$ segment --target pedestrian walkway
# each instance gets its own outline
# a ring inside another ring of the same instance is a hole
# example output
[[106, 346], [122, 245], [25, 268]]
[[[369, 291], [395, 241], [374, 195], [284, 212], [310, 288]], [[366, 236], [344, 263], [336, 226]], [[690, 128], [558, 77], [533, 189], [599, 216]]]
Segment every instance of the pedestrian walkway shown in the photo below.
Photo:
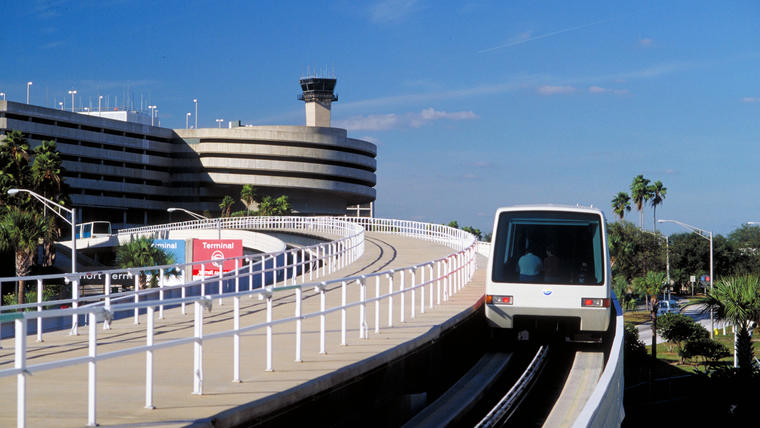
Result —
[[[480, 268], [472, 282], [440, 306], [429, 309], [430, 288], [434, 299], [438, 297], [435, 285], [427, 286], [425, 298], [425, 314], [420, 311], [420, 292], [415, 293], [415, 317], [412, 319], [412, 294], [405, 293], [404, 322], [401, 323], [400, 296], [394, 296], [393, 325], [389, 327], [388, 303], [384, 301], [378, 311], [381, 327], [379, 334], [375, 332], [375, 304], [367, 304], [368, 339], [359, 339], [359, 306], [347, 310], [348, 329], [346, 346], [341, 345], [341, 311], [330, 313], [326, 318], [326, 354], [320, 354], [319, 317], [303, 320], [302, 362], [295, 362], [295, 323], [278, 324], [273, 329], [273, 371], [266, 371], [266, 330], [262, 328], [241, 334], [240, 345], [241, 365], [240, 382], [233, 382], [233, 338], [229, 337], [203, 340], [203, 395], [193, 395], [193, 343], [154, 351], [153, 409], [145, 408], [145, 379], [146, 353], [142, 352], [98, 362], [97, 368], [97, 421], [100, 426], [182, 426], [243, 404], [263, 399], [260, 411], [264, 412], [327, 388], [352, 374], [344, 371], [337, 377], [324, 376], [348, 366], [361, 371], [355, 364], [416, 338], [477, 304], [482, 294], [485, 272]], [[75, 366], [49, 370], [27, 377], [27, 426], [84, 426], [87, 422], [87, 363]], [[450, 248], [415, 239], [385, 234], [368, 233], [364, 255], [356, 262], [331, 275], [336, 278], [409, 266], [443, 257], [453, 252]], [[29, 341], [27, 353], [31, 365], [87, 356], [87, 326], [79, 328], [80, 336], [69, 336], [68, 332], [45, 333], [44, 343]], [[114, 321], [110, 330], [102, 330], [102, 324], [97, 325], [98, 355], [146, 344], [146, 316], [142, 314], [139, 325], [134, 325], [131, 318]], [[184, 315], [176, 308], [165, 311], [165, 319], [156, 319], [155, 344], [193, 335], [193, 312]], [[204, 336], [233, 329], [233, 300], [225, 297], [220, 304], [215, 298], [212, 310], [204, 313]], [[0, 399], [5, 404], [0, 409], [0, 426], [13, 426], [16, 420], [16, 380], [10, 377], [0, 379]], [[263, 323], [266, 319], [266, 302], [244, 296], [241, 300], [241, 327]], [[273, 301], [273, 320], [294, 316], [294, 294], [275, 294]], [[303, 310], [305, 314], [320, 310], [320, 295], [311, 289], [304, 291]], [[12, 341], [6, 340], [0, 352], [0, 369], [12, 367], [14, 359]], [[333, 284], [326, 294], [328, 308], [338, 306], [341, 300], [341, 284]], [[396, 290], [404, 280], [407, 288], [412, 282], [408, 271], [403, 279], [398, 272], [393, 275]], [[354, 281], [346, 286], [349, 300], [360, 292]], [[375, 297], [375, 284], [368, 281], [368, 297]], [[276, 394], [288, 390], [288, 394]]]

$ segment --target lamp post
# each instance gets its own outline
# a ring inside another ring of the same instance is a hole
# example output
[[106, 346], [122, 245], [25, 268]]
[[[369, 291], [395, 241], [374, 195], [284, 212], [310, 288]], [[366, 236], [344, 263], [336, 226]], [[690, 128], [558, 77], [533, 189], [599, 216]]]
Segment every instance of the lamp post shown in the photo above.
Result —
[[71, 95], [72, 101], [71, 111], [74, 112], [75, 108], [75, 105], [74, 98], [77, 93], [77, 91], [75, 90], [70, 90], [67, 92]]
[[195, 103], [195, 127], [197, 130], [198, 126], [198, 102], [197, 98], [195, 99], [193, 99], [194, 105]]
[[30, 102], [30, 87], [33, 83], [32, 81], [28, 81], [27, 84], [27, 94], [26, 103], [29, 104]]
[[[710, 251], [709, 258], [709, 264], [710, 276], [709, 280], [711, 293], [712, 292], [714, 280], [713, 273], [713, 231], [706, 231], [697, 227], [675, 220], [668, 220], [660, 219], [657, 223], [672, 223], [677, 224], [695, 233], [699, 236], [709, 241], [709, 247]], [[711, 324], [710, 333], [710, 338], [713, 338], [714, 327], [713, 310], [711, 306], [710, 315], [710, 320]]]
[[2, 92], [0, 92], [0, 96], [1, 96], [3, 101], [7, 100], [6, 99], [6, 93]]
[[191, 113], [189, 112], [187, 113], [186, 114], [186, 129], [190, 128], [189, 127], [189, 118], [191, 115]]
[[151, 126], [154, 126], [154, 117], [155, 109], [158, 107], [155, 105], [149, 105], [148, 108], [151, 109]]
[[[209, 220], [209, 218], [204, 216], [182, 208], [173, 207], [171, 208], [167, 208], [167, 212], [171, 212], [180, 211], [185, 213], [197, 220]], [[217, 220], [218, 239], [221, 239], [221, 222], [219, 217]]]
[[104, 96], [100, 95], [98, 97], [98, 109], [99, 117], [102, 116], [101, 111], [101, 102]]
[[[71, 234], [72, 257], [71, 256], [72, 264], [72, 273], [76, 273], [76, 225], [75, 208], [67, 208], [36, 193], [26, 189], [18, 189], [14, 188], [7, 191], [8, 195], [14, 195], [20, 192], [24, 192], [29, 194], [42, 203], [48, 208], [65, 221], [71, 225]], [[71, 222], [65, 216], [60, 213], [61, 209], [71, 215]]]
[[62, 110], [63, 112], [64, 108], [64, 103], [62, 102], [58, 102], [59, 107], [60, 105], [60, 110]]
[[223, 119], [219, 118], [221, 119], [216, 119], [216, 121], [218, 124], [218, 128], [221, 128], [221, 124], [223, 121]]

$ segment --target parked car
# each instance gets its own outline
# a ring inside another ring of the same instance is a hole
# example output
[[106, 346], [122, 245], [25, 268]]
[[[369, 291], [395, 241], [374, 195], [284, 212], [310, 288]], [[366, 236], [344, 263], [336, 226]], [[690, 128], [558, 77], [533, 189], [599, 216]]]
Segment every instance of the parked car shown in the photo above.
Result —
[[679, 303], [675, 300], [660, 300], [657, 315], [659, 316], [668, 313], [673, 313], [677, 314], [680, 313], [680, 307]]

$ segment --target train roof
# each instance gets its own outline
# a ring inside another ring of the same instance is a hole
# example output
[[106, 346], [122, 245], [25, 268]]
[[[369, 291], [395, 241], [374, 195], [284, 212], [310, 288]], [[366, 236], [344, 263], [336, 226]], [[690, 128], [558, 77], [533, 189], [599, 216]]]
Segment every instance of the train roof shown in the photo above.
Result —
[[497, 214], [501, 212], [516, 211], [537, 211], [578, 212], [599, 214], [604, 218], [604, 214], [602, 210], [596, 207], [591, 206], [552, 204], [527, 204], [523, 205], [517, 205], [501, 207], [497, 209]]

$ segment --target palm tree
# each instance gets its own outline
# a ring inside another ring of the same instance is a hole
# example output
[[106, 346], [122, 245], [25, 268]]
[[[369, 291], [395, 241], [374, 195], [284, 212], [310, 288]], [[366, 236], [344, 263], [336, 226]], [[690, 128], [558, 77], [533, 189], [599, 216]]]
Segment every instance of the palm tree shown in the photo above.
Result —
[[0, 201], [7, 203], [8, 199], [7, 190], [11, 188], [27, 188], [29, 180], [29, 145], [21, 132], [17, 131], [12, 131], [5, 136], [0, 147]]
[[650, 303], [650, 316], [652, 320], [651, 330], [652, 332], [652, 355], [653, 359], [656, 359], [656, 335], [657, 313], [659, 302], [658, 296], [666, 283], [666, 274], [663, 272], [648, 271], [646, 275], [643, 279], [643, 284]]
[[639, 225], [640, 229], [643, 229], [643, 208], [645, 204], [650, 198], [649, 183], [651, 181], [643, 177], [643, 175], [637, 175], [630, 186], [632, 199], [640, 215], [640, 220]]
[[242, 189], [240, 197], [246, 206], [247, 211], [250, 213], [251, 207], [257, 198], [256, 191], [253, 185], [249, 184], [245, 184]]
[[[33, 149], [34, 159], [31, 169], [31, 182], [35, 192], [62, 205], [70, 205], [68, 194], [68, 186], [64, 183], [62, 162], [60, 154], [57, 150], [55, 141], [42, 141], [41, 145]], [[43, 266], [53, 266], [55, 261], [55, 242], [61, 236], [61, 220], [54, 216], [50, 216], [48, 232], [44, 238], [43, 248], [44, 252]]]
[[[21, 277], [29, 275], [30, 269], [34, 261], [34, 254], [38, 244], [38, 240], [46, 234], [47, 222], [44, 217], [34, 212], [24, 211], [17, 207], [9, 207], [0, 219], [0, 251], [12, 250], [15, 254], [15, 268], [16, 276]], [[17, 291], [17, 304], [24, 304], [24, 281], [19, 279]]]
[[[154, 266], [170, 264], [174, 262], [173, 257], [162, 249], [153, 245], [154, 239], [149, 237], [139, 237], [136, 239], [132, 239], [127, 243], [117, 248], [116, 255], [116, 263], [122, 268], [133, 268]], [[141, 271], [139, 275], [138, 284], [139, 289], [145, 288], [147, 281], [147, 271]]]
[[229, 217], [231, 212], [232, 206], [233, 206], [235, 202], [233, 198], [229, 195], [225, 195], [225, 196], [219, 205], [219, 207], [221, 211], [221, 216], [224, 217]]
[[630, 199], [629, 195], [625, 192], [620, 192], [611, 200], [613, 211], [619, 218], [622, 222], [624, 219], [625, 212], [631, 210]]
[[722, 278], [714, 284], [713, 289], [697, 302], [705, 305], [705, 312], [714, 309], [718, 318], [726, 320], [735, 325], [738, 330], [735, 349], [739, 370], [745, 372], [750, 372], [752, 368], [753, 353], [749, 331], [751, 322], [760, 319], [760, 277], [753, 275], [748, 274]]
[[663, 201], [665, 197], [667, 192], [667, 188], [663, 186], [663, 183], [658, 180], [653, 184], [649, 186], [649, 191], [651, 195], [651, 204], [653, 208], [654, 228], [656, 232], [656, 211], [657, 205], [660, 205]]
[[260, 201], [258, 215], [265, 216], [281, 216], [291, 214], [291, 208], [287, 195], [282, 195], [276, 198], [272, 198], [271, 196], [266, 196]]

